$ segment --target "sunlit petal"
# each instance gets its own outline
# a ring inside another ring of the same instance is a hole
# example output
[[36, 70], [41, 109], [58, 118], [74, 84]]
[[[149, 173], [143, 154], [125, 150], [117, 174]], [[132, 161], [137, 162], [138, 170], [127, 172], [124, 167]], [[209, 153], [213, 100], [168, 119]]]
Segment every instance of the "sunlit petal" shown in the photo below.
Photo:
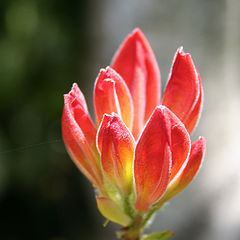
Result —
[[118, 73], [109, 67], [105, 68], [107, 69], [102, 69], [99, 74], [96, 81], [95, 85], [94, 94], [94, 103], [96, 115], [96, 118], [98, 125], [101, 121], [104, 113], [110, 114], [113, 112], [119, 115], [123, 120], [127, 126], [131, 129], [132, 125], [133, 117], [133, 105], [131, 96], [128, 88], [124, 81]]
[[[121, 193], [126, 196], [130, 193], [132, 189], [133, 173], [133, 157], [135, 144], [134, 139], [130, 132], [126, 126], [120, 118], [115, 114], [113, 114], [110, 119], [108, 115], [104, 115], [103, 124], [101, 124], [99, 129], [98, 138], [103, 138], [98, 140], [98, 148], [101, 154], [101, 161], [103, 172], [106, 177], [112, 184], [118, 188]], [[107, 119], [110, 121], [106, 122]]]
[[134, 173], [136, 193], [136, 198], [135, 207], [140, 211], [144, 212], [148, 211], [151, 204], [158, 200], [166, 190], [169, 180], [171, 171], [172, 159], [170, 146], [171, 140], [171, 131], [170, 126], [169, 115], [168, 110], [163, 106], [161, 106], [156, 108], [151, 117], [144, 130], [140, 136], [138, 142], [136, 146], [134, 166]]
[[146, 38], [143, 33], [139, 29], [135, 29], [124, 41], [115, 55], [112, 62], [112, 67], [122, 76], [131, 92], [132, 97], [134, 105], [134, 118], [133, 133], [135, 138], [138, 137], [145, 123], [148, 119], [151, 114], [160, 101], [160, 74], [158, 66], [153, 52]]
[[94, 126], [88, 113], [87, 106], [83, 95], [77, 85], [78, 84], [74, 84], [72, 89], [69, 93], [64, 95], [64, 106], [62, 118], [62, 132], [64, 141], [67, 149], [71, 157], [75, 163], [79, 168], [94, 185], [98, 187], [102, 185], [102, 177], [97, 160], [96, 155], [97, 154], [95, 145], [96, 131], [95, 126]]
[[184, 53], [181, 46], [177, 51], [174, 59], [172, 68], [167, 86], [163, 96], [162, 104], [166, 106], [177, 115], [180, 120], [184, 123], [190, 134], [195, 125], [199, 116], [201, 108], [202, 103], [201, 92], [201, 80], [198, 72], [189, 53]]

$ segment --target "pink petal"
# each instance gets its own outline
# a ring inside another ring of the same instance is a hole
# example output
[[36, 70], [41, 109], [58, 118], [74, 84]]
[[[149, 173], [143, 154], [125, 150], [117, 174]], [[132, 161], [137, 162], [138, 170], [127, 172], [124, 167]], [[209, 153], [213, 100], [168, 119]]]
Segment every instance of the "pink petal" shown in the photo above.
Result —
[[98, 148], [101, 153], [101, 162], [103, 171], [105, 176], [123, 195], [127, 195], [131, 192], [132, 188], [133, 174], [133, 157], [135, 144], [134, 139], [130, 132], [118, 115], [114, 114], [110, 117], [108, 115], [104, 115], [103, 122], [100, 126], [97, 136], [98, 136]]
[[201, 112], [202, 98], [200, 93], [201, 91], [201, 80], [198, 72], [191, 58], [190, 54], [184, 52], [181, 46], [177, 51], [174, 59], [169, 81], [163, 96], [162, 104], [166, 106], [177, 115], [177, 116], [185, 125], [190, 134], [193, 129]]
[[101, 70], [96, 81], [94, 93], [94, 103], [96, 115], [97, 125], [101, 122], [104, 113], [110, 114], [113, 112], [118, 114], [123, 120], [127, 126], [131, 129], [132, 125], [133, 115], [133, 106], [131, 96], [128, 88], [124, 81], [119, 74], [117, 74], [114, 70], [107, 66], [106, 70], [104, 69]]
[[97, 153], [95, 144], [96, 134], [96, 130], [94, 126], [88, 113], [86, 102], [84, 97], [77, 85], [78, 84], [74, 84], [72, 89], [69, 93], [64, 95], [64, 106], [62, 118], [62, 132], [64, 141], [67, 149], [72, 159], [79, 168], [83, 173], [96, 187], [100, 187], [102, 184], [102, 177], [100, 169], [98, 164], [96, 161], [96, 155]]
[[132, 97], [134, 105], [134, 118], [133, 133], [136, 140], [139, 134], [145, 123], [148, 119], [155, 107], [159, 104], [160, 100], [160, 74], [158, 66], [155, 57], [151, 48], [146, 38], [140, 29], [135, 29], [124, 41], [115, 55], [112, 62], [112, 67], [122, 76], [131, 92]]

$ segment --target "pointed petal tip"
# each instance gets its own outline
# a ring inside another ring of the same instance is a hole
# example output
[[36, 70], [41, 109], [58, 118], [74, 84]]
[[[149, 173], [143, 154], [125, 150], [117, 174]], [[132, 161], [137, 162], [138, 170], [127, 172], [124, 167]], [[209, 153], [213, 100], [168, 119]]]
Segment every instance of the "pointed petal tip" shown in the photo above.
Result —
[[106, 118], [111, 117], [112, 114], [110, 114], [104, 113], [103, 118]]
[[141, 32], [142, 33], [141, 29], [137, 27], [133, 29], [132, 33], [136, 33]]
[[180, 46], [177, 50], [177, 52], [182, 53], [184, 53], [183, 48], [183, 46]]
[[115, 79], [116, 78], [121, 78], [122, 80], [122, 78], [119, 73], [115, 71], [112, 67], [108, 66], [105, 68], [105, 73], [107, 77]]
[[193, 61], [190, 53], [186, 52], [183, 50], [183, 46], [180, 46], [177, 50], [175, 56], [174, 60], [175, 59], [178, 57], [186, 58], [190, 60], [191, 61]]
[[[108, 120], [109, 122], [112, 117], [112, 115], [106, 113], [105, 112], [101, 121], [101, 124], [104, 123], [108, 122]], [[99, 127], [100, 127], [100, 126], [99, 125]]]
[[160, 114], [163, 118], [167, 117], [164, 115], [167, 114], [171, 112], [171, 110], [167, 107], [163, 105], [158, 105], [154, 110], [152, 115], [155, 114], [159, 113], [157, 114]]
[[117, 113], [113, 112], [111, 113], [111, 117], [120, 119], [120, 117]]
[[203, 155], [203, 159], [204, 158], [206, 147], [206, 141], [205, 137], [201, 136], [200, 136], [197, 141], [196, 141], [192, 144], [192, 148], [195, 149], [196, 152], [198, 152], [198, 154], [202, 154]]
[[136, 41], [137, 39], [141, 39], [145, 42], [147, 41], [145, 36], [141, 29], [139, 28], [135, 28], [132, 30], [133, 31], [129, 33], [125, 39], [127, 43], [127, 41]]
[[107, 66], [104, 70], [106, 71], [113, 70], [110, 66]]
[[163, 105], [159, 105], [157, 106], [156, 106], [155, 110], [161, 111], [165, 111], [163, 110], [167, 109], [167, 107]]
[[144, 35], [140, 28], [137, 28], [133, 29], [133, 30], [131, 34], [133, 36], [139, 36], [140, 37]]
[[192, 151], [194, 151], [196, 153], [202, 154], [204, 155], [206, 147], [206, 141], [205, 137], [201, 136], [200, 136], [197, 141], [195, 141], [192, 145]]
[[82, 95], [81, 91], [77, 83], [73, 83], [72, 87], [69, 93], [69, 94], [73, 96], [77, 96]]
[[100, 71], [105, 73], [113, 71], [115, 72], [114, 69], [109, 66], [108, 66], [104, 68], [103, 69], [102, 67]]
[[108, 66], [105, 68], [101, 68], [95, 82], [95, 86], [98, 81], [102, 81], [108, 79], [118, 80], [119, 78], [123, 79], [122, 78], [119, 73], [115, 71], [112, 67]]
[[105, 73], [107, 68], [101, 68], [100, 70], [100, 74], [103, 73]]
[[72, 88], [72, 90], [80, 89], [79, 88], [78, 86], [77, 83], [73, 83]]
[[206, 143], [206, 141], [205, 137], [201, 136], [200, 135], [199, 140], [201, 140], [205, 145]]
[[77, 83], [73, 83], [71, 89], [68, 93], [64, 94], [64, 96], [67, 95], [72, 94], [70, 93], [74, 92], [80, 88], [78, 87]]
[[64, 103], [67, 103], [68, 102], [76, 96], [76, 92], [78, 88], [77, 84], [75, 83], [74, 83], [71, 89], [68, 93], [64, 94]]
[[77, 84], [78, 83], [73, 83], [72, 87], [70, 91], [68, 93], [64, 94], [64, 97], [67, 96], [75, 97], [76, 96], [82, 95], [81, 91]]
[[190, 57], [191, 59], [191, 54], [187, 52], [186, 53], [183, 49], [183, 46], [181, 46], [177, 49], [176, 54], [176, 58], [177, 56], [186, 57]]

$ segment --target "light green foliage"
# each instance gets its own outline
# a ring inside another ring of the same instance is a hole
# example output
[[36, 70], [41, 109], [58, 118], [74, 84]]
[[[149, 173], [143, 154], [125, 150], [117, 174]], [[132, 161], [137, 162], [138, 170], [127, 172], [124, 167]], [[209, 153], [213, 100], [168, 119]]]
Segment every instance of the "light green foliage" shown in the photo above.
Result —
[[143, 237], [143, 240], [166, 240], [173, 236], [173, 235], [174, 234], [169, 231], [164, 231], [166, 232], [156, 233], [152, 233]]

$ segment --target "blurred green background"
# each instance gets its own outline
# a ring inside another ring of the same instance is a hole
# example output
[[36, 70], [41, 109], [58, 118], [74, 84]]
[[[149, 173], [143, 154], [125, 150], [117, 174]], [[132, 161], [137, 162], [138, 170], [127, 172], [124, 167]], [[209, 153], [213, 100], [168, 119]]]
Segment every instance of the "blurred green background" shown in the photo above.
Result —
[[89, 5], [89, 1], [37, 0], [6, 1], [0, 0], [0, 107], [1, 111], [0, 130], [0, 239], [96, 239], [102, 228], [102, 220], [97, 220], [95, 216], [96, 212], [94, 196], [90, 185], [83, 177], [71, 161], [65, 151], [61, 136], [61, 114], [63, 103], [63, 94], [69, 91], [73, 82], [77, 80], [83, 89], [89, 77], [89, 57], [92, 53], [89, 41]]
[[202, 78], [205, 96], [204, 110], [199, 126], [192, 136], [193, 141], [200, 135], [207, 137], [207, 149], [206, 158], [201, 172], [188, 189], [171, 201], [169, 206], [163, 211], [159, 213], [149, 232], [170, 229], [176, 234], [174, 239], [211, 240], [223, 239], [239, 240], [240, 210], [239, 206], [240, 196], [240, 177], [239, 135], [235, 128], [239, 123], [239, 72], [240, 26], [240, 3], [236, 0], [105, 0], [73, 1], [55, 0], [0, 0], [0, 185], [0, 239], [48, 239], [52, 240], [103, 239], [115, 239], [114, 232], [118, 227], [112, 224], [103, 229], [104, 218], [97, 211], [92, 187], [74, 165], [66, 153], [61, 136], [61, 116], [63, 104], [63, 94], [70, 90], [73, 82], [77, 82], [87, 99], [90, 111], [93, 117], [92, 97], [93, 85], [100, 68], [108, 66], [115, 51], [126, 35], [136, 27], [140, 27], [146, 35], [156, 55], [161, 70], [163, 90], [167, 79], [172, 59], [177, 48], [183, 44], [185, 51], [191, 53]]

